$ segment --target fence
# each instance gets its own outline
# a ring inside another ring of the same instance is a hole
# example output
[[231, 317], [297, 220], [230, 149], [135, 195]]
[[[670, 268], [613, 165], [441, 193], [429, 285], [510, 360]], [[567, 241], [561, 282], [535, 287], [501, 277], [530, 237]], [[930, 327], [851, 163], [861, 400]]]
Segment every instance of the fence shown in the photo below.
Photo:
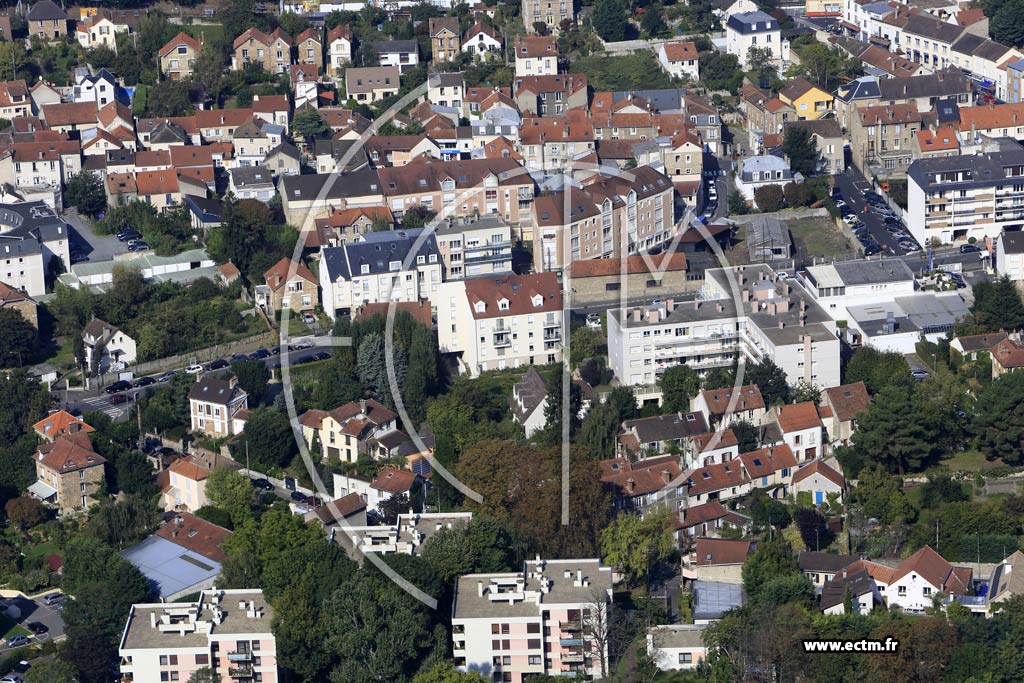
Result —
[[132, 365], [128, 369], [138, 376], [186, 366], [195, 363], [203, 363], [234, 354], [249, 353], [270, 343], [276, 343], [277, 336], [269, 331], [255, 336], [186, 353]]

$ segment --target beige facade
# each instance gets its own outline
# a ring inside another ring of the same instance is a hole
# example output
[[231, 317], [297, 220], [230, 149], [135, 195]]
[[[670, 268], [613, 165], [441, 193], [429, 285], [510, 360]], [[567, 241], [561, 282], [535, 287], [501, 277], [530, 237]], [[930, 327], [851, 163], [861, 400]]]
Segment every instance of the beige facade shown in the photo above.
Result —
[[171, 79], [179, 79], [191, 76], [195, 62], [202, 48], [200, 42], [184, 33], [179, 33], [176, 37], [163, 46], [159, 53], [161, 72]]
[[55, 506], [62, 515], [84, 511], [91, 503], [91, 498], [103, 488], [105, 459], [94, 452], [87, 436], [83, 431], [76, 434], [58, 438], [53, 442], [39, 446], [34, 461], [37, 480], [29, 489], [31, 493], [45, 502]]
[[921, 116], [915, 103], [898, 105], [880, 105], [860, 108], [852, 118], [849, 132], [852, 161], [866, 176], [875, 175], [883, 177], [905, 174], [913, 159], [914, 140], [922, 125]]
[[309, 28], [297, 36], [296, 40], [297, 58], [297, 64], [304, 64], [316, 66], [318, 74], [324, 70], [324, 49], [322, 35], [317, 29]]
[[227, 380], [210, 377], [200, 377], [189, 392], [191, 430], [204, 433], [215, 438], [227, 437], [235, 433], [234, 428], [235, 416], [242, 410], [247, 409], [247, 394], [237, 385], [237, 377], [233, 376]]
[[435, 17], [429, 19], [429, 29], [432, 59], [435, 63], [455, 61], [459, 57], [461, 49], [461, 37], [459, 19], [455, 17]]
[[522, 0], [521, 14], [525, 28], [529, 32], [535, 32], [534, 24], [544, 23], [550, 30], [557, 32], [563, 21], [574, 22], [574, 5], [573, 0]]
[[206, 494], [206, 481], [211, 470], [210, 462], [197, 456], [176, 459], [168, 469], [168, 482], [162, 491], [162, 500], [163, 508], [168, 511], [178, 511], [193, 512], [207, 505], [208, 501]]
[[273, 74], [286, 72], [292, 61], [291, 57], [292, 39], [279, 28], [269, 35], [254, 28], [250, 28], [234, 40], [233, 47], [232, 70], [242, 70], [247, 62], [258, 64], [267, 72]]

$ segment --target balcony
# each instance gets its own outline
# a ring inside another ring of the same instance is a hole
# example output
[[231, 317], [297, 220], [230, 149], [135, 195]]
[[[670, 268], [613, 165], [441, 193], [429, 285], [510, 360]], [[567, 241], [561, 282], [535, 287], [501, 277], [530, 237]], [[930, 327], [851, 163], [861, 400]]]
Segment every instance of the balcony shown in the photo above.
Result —
[[584, 640], [579, 638], [560, 638], [559, 642], [560, 646], [565, 647], [573, 647], [580, 646], [584, 645]]
[[561, 339], [561, 334], [559, 329], [544, 329], [543, 339], [547, 341], [556, 341]]
[[584, 663], [584, 656], [581, 654], [574, 653], [572, 654], [563, 654], [560, 659], [564, 663]]
[[493, 346], [496, 348], [506, 348], [511, 346], [511, 334], [495, 334], [493, 340]]
[[581, 624], [577, 621], [569, 621], [565, 622], [561, 621], [559, 623], [559, 630], [564, 631], [570, 632], [582, 630]]
[[253, 678], [254, 674], [253, 666], [245, 666], [243, 667], [233, 667], [228, 669], [228, 676], [235, 679], [246, 679]]
[[226, 655], [229, 662], [251, 662], [253, 654], [250, 652], [238, 651], [240, 652], [230, 652]]

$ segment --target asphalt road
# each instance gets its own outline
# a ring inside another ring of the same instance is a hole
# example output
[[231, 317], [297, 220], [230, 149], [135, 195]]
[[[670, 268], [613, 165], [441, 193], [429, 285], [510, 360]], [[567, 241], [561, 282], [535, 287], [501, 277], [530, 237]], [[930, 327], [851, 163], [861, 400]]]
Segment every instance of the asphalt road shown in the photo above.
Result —
[[[89, 390], [68, 391], [67, 409], [83, 412], [97, 410], [103, 412], [115, 421], [125, 419], [134, 405], [137, 395], [147, 389], [160, 386], [159, 382], [145, 387], [134, 388], [114, 395], [124, 395], [129, 399], [126, 403], [112, 404], [113, 395], [107, 395], [102, 387], [95, 387]], [[329, 347], [314, 347], [285, 352], [289, 365], [296, 365], [322, 351], [332, 352]], [[272, 370], [281, 366], [282, 355], [273, 355], [263, 360]], [[164, 373], [160, 372], [148, 376], [156, 378]], [[324, 336], [317, 339], [328, 341], [329, 337]], [[108, 387], [113, 380], [109, 380], [105, 383]], [[143, 376], [136, 376], [135, 381]], [[62, 399], [65, 397], [58, 392]], [[230, 357], [223, 359], [230, 361]], [[184, 371], [179, 369], [179, 374]]]
[[79, 250], [86, 256], [86, 260], [94, 262], [112, 260], [115, 255], [128, 252], [128, 245], [119, 241], [113, 236], [100, 236], [96, 235], [91, 225], [79, 215], [75, 209], [69, 209], [62, 218], [73, 228], [70, 237], [70, 248]]
[[[48, 640], [61, 639], [64, 634], [64, 623], [62, 619], [60, 605], [48, 606], [44, 604], [41, 597], [31, 600], [26, 598], [18, 597], [9, 601], [21, 610], [21, 617], [17, 622], [23, 626], [31, 622], [38, 622], [44, 624], [49, 629], [48, 633], [38, 636], [34, 635], [30, 636], [30, 644], [40, 644]], [[9, 650], [5, 641], [0, 641], [0, 654]]]

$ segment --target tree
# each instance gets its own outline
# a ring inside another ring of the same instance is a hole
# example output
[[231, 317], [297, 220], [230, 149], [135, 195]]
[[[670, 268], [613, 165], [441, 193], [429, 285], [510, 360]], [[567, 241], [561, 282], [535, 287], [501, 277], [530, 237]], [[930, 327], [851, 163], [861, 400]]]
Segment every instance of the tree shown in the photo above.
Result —
[[214, 102], [215, 106], [220, 106], [220, 97], [225, 88], [226, 82], [224, 77], [225, 55], [221, 45], [209, 41], [203, 47], [195, 62], [192, 79], [202, 85], [208, 97]]
[[785, 131], [783, 139], [783, 153], [789, 160], [790, 166], [794, 174], [798, 172], [806, 176], [814, 174], [819, 157], [819, 153], [816, 142], [810, 129], [797, 126], [788, 126]]
[[613, 42], [625, 40], [627, 22], [626, 18], [627, 10], [625, 3], [621, 0], [595, 0], [592, 17], [592, 25], [596, 33], [606, 42]]
[[744, 383], [757, 385], [766, 405], [772, 405], [778, 403], [784, 403], [788, 397], [788, 390], [785, 372], [768, 356], [762, 361], [747, 366], [744, 375]]
[[784, 206], [784, 194], [781, 186], [775, 184], [758, 186], [754, 192], [754, 199], [759, 211], [766, 213], [780, 211]]
[[234, 525], [240, 524], [252, 517], [252, 506], [255, 501], [255, 492], [249, 478], [238, 471], [228, 467], [215, 467], [209, 474], [206, 479], [205, 493], [210, 505], [228, 512]]
[[671, 524], [672, 513], [667, 507], [641, 517], [638, 515], [626, 513], [617, 515], [601, 534], [601, 549], [605, 562], [616, 568], [625, 578], [629, 585], [636, 585], [640, 582], [651, 567], [667, 558], [673, 548], [673, 538]]
[[263, 360], [255, 359], [248, 360], [240, 361], [231, 364], [231, 371], [237, 378], [238, 384], [249, 396], [251, 401], [257, 404], [261, 402], [272, 374]]
[[35, 661], [30, 669], [24, 674], [24, 683], [78, 683], [77, 673], [72, 665], [60, 659], [39, 659]]
[[797, 509], [793, 515], [800, 532], [801, 539], [808, 550], [818, 551], [828, 547], [834, 539], [833, 535], [827, 524], [825, 517], [818, 510], [813, 509]]
[[645, 32], [652, 38], [656, 38], [661, 36], [668, 30], [663, 15], [663, 7], [659, 4], [655, 3], [647, 6], [641, 21], [641, 24]]
[[254, 411], [246, 421], [243, 438], [233, 442], [231, 447], [233, 456], [240, 461], [249, 456], [254, 467], [275, 468], [285, 468], [291, 463], [298, 451], [298, 447], [287, 416], [274, 408], [262, 405]]
[[729, 427], [732, 431], [737, 440], [739, 453], [746, 453], [760, 448], [760, 433], [759, 429], [746, 419], [731, 422]]
[[[570, 443], [574, 443], [581, 424], [579, 416], [582, 400], [581, 390], [580, 386], [568, 377], [568, 384], [569, 394], [566, 398], [564, 391], [567, 374], [562, 366], [558, 366], [557, 371], [550, 374], [546, 379], [545, 428], [540, 434], [541, 441], [548, 445], [560, 445], [567, 436]], [[566, 431], [563, 418], [567, 414], [570, 422]], [[567, 400], [568, 407], [564, 406]]]
[[778, 536], [773, 540], [759, 543], [755, 551], [747, 559], [742, 568], [742, 576], [744, 588], [749, 600], [753, 603], [759, 603], [762, 597], [762, 591], [769, 582], [775, 578], [789, 574], [800, 574], [796, 558], [788, 541]]
[[5, 509], [6, 516], [14, 526], [23, 532], [46, 521], [47, 517], [46, 509], [40, 501], [26, 494], [7, 502]]
[[328, 132], [330, 128], [316, 109], [305, 109], [296, 113], [293, 117], [291, 127], [293, 135], [306, 139], [318, 137]]
[[1006, 330], [1016, 330], [1024, 328], [1024, 306], [1014, 283], [1005, 276], [994, 282], [982, 281], [972, 290], [975, 298], [969, 319], [958, 324], [956, 334], [978, 334]]
[[789, 182], [783, 188], [783, 192], [786, 203], [789, 208], [796, 208], [808, 206], [814, 201], [814, 196], [810, 187], [806, 183]]
[[684, 363], [680, 363], [665, 370], [658, 382], [662, 392], [662, 406], [665, 411], [671, 413], [689, 411], [690, 399], [696, 396], [700, 389], [700, 378], [694, 370]]
[[406, 350], [396, 343], [386, 344], [381, 333], [371, 332], [359, 343], [356, 364], [356, 373], [362, 386], [383, 404], [391, 408], [396, 408], [385, 354], [390, 353], [392, 358], [395, 378], [395, 385], [398, 389], [403, 386], [407, 370]]
[[888, 385], [893, 383], [906, 384], [910, 381], [910, 369], [904, 356], [897, 352], [886, 352], [880, 351], [870, 346], [862, 346], [853, 353], [844, 370], [844, 383], [849, 384], [863, 381], [870, 394], [875, 395]]
[[192, 673], [187, 683], [219, 683], [219, 678], [210, 667], [201, 667]]
[[990, 20], [990, 35], [997, 41], [1010, 46], [1017, 47], [1024, 45], [1024, 0], [1007, 0]]
[[286, 33], [291, 36], [296, 36], [309, 27], [309, 21], [306, 17], [300, 16], [291, 12], [285, 12], [278, 17], [278, 23], [280, 28]]
[[107, 200], [102, 177], [90, 171], [82, 171], [68, 178], [65, 188], [64, 196], [65, 204], [77, 207], [81, 214], [94, 218], [106, 210], [107, 206]]
[[151, 117], [173, 117], [189, 115], [193, 110], [193, 106], [190, 98], [188, 82], [183, 80], [173, 79], [166, 79], [156, 84], [149, 90], [147, 104], [148, 112]]
[[[430, 329], [416, 321], [412, 321], [409, 343], [407, 347], [408, 362], [402, 387], [402, 399], [411, 419], [415, 421], [423, 420], [426, 415], [427, 398], [432, 394], [438, 383], [437, 360], [437, 348], [433, 334]], [[396, 325], [400, 322], [396, 318]]]
[[450, 662], [443, 662], [438, 664], [431, 669], [420, 673], [412, 679], [412, 683], [487, 683], [491, 679], [484, 678], [481, 674], [474, 672], [458, 672]]
[[36, 328], [22, 316], [21, 312], [13, 308], [5, 307], [0, 310], [0, 367], [6, 368], [13, 367], [21, 367], [31, 363], [37, 342]]
[[733, 191], [729, 193], [728, 204], [728, 213], [731, 215], [745, 215], [750, 213], [751, 209], [747, 201], [739, 191]]
[[[700, 67], [700, 74], [703, 82], [712, 90], [729, 90], [735, 95], [742, 85], [744, 78], [737, 55], [727, 54], [712, 49], [708, 54], [701, 56]], [[709, 6], [708, 15], [712, 14]]]
[[773, 64], [774, 59], [771, 47], [762, 47], [753, 45], [748, 48], [747, 57], [747, 62], [748, 70], [759, 75], [764, 75], [773, 69]]
[[604, 355], [607, 351], [607, 342], [603, 333], [599, 330], [586, 326], [582, 326], [573, 331], [570, 341], [571, 356], [570, 365], [574, 368], [579, 367], [584, 360], [597, 356]]
[[818, 403], [821, 397], [821, 388], [814, 384], [805, 380], [801, 379], [792, 388], [790, 395], [791, 400], [795, 403], [808, 402]]
[[1004, 374], [981, 390], [974, 408], [975, 415], [971, 428], [977, 440], [979, 450], [990, 460], [1002, 459], [1007, 465], [1015, 466], [1024, 462], [1024, 373], [1013, 372]]
[[127, 495], [116, 501], [109, 499], [102, 501], [90, 514], [90, 518], [86, 530], [88, 534], [101, 540], [109, 546], [121, 548], [141, 540], [147, 536], [156, 528], [158, 520], [158, 512], [152, 504], [136, 495]]
[[857, 429], [851, 439], [854, 458], [843, 462], [844, 469], [849, 461], [854, 469], [846, 475], [856, 477], [858, 469], [866, 462], [877, 462], [892, 472], [902, 475], [908, 472], [918, 472], [937, 461], [939, 453], [936, 435], [930, 432], [919, 418], [911, 386], [894, 384], [883, 388], [869, 408], [858, 417]]

